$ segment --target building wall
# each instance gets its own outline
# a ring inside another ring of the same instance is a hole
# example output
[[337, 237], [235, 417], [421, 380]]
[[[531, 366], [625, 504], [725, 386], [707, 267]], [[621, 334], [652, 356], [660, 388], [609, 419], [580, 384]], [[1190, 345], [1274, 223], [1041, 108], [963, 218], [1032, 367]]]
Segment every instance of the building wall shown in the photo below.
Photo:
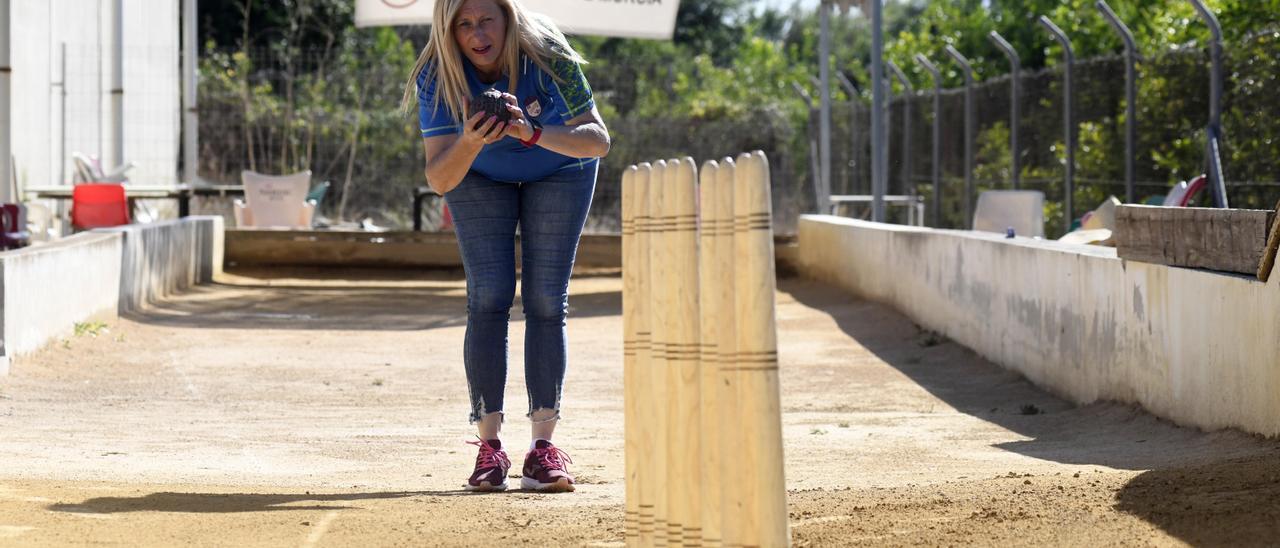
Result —
[[925, 327], [941, 333], [1002, 366], [1021, 373], [1038, 386], [1082, 405], [1102, 400], [1136, 403], [1157, 415], [1186, 426], [1211, 429], [1231, 427], [1269, 436], [1280, 436], [1280, 275], [1265, 284], [1249, 277], [1120, 260], [1113, 249], [957, 231], [945, 231], [872, 223], [827, 216], [804, 216], [799, 227], [801, 272], [840, 286], [861, 297], [891, 305]]
[[[21, 186], [46, 186], [70, 181], [74, 172], [70, 153], [77, 152], [109, 159], [113, 135], [109, 126], [111, 110], [111, 0], [12, 0], [13, 80], [13, 150]], [[173, 0], [124, 0], [124, 159], [136, 165], [129, 174], [132, 181], [145, 184], [175, 184], [180, 140], [180, 2]], [[65, 63], [61, 52], [65, 43]]]

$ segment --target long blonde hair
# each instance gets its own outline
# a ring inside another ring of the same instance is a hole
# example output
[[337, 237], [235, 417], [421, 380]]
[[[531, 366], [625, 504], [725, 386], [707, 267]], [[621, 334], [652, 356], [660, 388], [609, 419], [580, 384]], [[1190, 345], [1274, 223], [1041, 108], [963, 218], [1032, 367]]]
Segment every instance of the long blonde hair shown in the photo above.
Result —
[[[426, 81], [435, 80], [436, 88], [433, 109], [442, 102], [447, 106], [458, 124], [465, 120], [464, 101], [471, 96], [464, 70], [464, 58], [456, 44], [453, 22], [458, 12], [467, 0], [435, 0], [431, 35], [420, 55], [406, 85], [401, 107], [406, 113], [411, 111], [418, 98], [418, 79], [427, 66], [432, 65]], [[507, 21], [506, 35], [503, 50], [500, 55], [509, 79], [509, 92], [515, 95], [519, 81], [521, 52], [559, 82], [561, 78], [550, 68], [553, 61], [566, 60], [585, 65], [585, 60], [568, 42], [564, 35], [548, 17], [529, 11], [517, 0], [492, 0], [504, 11]]]

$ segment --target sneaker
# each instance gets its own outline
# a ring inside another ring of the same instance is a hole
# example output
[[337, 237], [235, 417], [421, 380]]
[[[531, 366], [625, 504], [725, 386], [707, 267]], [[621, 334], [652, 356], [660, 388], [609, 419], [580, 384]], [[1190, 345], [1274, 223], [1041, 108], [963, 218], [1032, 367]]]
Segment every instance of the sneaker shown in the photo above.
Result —
[[574, 492], [574, 479], [567, 471], [565, 464], [573, 462], [568, 455], [548, 441], [544, 440], [538, 440], [534, 448], [527, 454], [523, 468], [521, 483], [522, 489], [546, 492]]
[[475, 469], [465, 486], [465, 490], [479, 492], [502, 491], [507, 488], [506, 480], [508, 471], [511, 465], [508, 455], [502, 450], [500, 440], [495, 439], [486, 441], [482, 440], [467, 443], [479, 447], [479, 452], [476, 460]]

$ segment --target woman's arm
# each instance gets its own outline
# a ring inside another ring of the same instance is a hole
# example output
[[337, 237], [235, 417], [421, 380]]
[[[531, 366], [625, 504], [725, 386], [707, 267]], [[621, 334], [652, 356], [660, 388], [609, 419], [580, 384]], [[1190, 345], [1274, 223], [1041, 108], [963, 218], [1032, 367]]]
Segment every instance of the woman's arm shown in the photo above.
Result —
[[491, 116], [485, 121], [485, 114], [481, 112], [474, 115], [464, 123], [462, 135], [455, 134], [427, 137], [423, 139], [426, 160], [425, 173], [428, 185], [440, 195], [444, 195], [458, 185], [469, 170], [473, 162], [485, 145], [502, 138], [505, 133], [502, 128], [494, 128], [500, 124], [496, 117]]
[[[536, 145], [569, 157], [578, 158], [604, 158], [610, 150], [611, 142], [607, 129], [596, 108], [592, 106], [591, 110], [571, 119], [563, 126], [544, 126]], [[517, 98], [510, 94], [504, 94], [504, 99], [510, 104], [509, 109], [512, 113], [512, 119], [506, 130], [506, 135], [522, 141], [527, 141], [533, 138], [534, 130], [525, 118], [518, 104]]]

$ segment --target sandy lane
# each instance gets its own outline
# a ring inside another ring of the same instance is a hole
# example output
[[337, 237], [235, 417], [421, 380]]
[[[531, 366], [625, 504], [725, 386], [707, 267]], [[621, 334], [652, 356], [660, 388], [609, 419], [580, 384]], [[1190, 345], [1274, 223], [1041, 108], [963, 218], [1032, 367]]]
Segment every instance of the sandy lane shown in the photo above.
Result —
[[[456, 272], [244, 272], [107, 327], [107, 332], [70, 338], [18, 363], [12, 376], [0, 380], [0, 544], [38, 545], [53, 543], [335, 545], [612, 544], [621, 540], [620, 282], [613, 276], [575, 277], [571, 297], [569, 382], [559, 443], [571, 453], [583, 488], [568, 497], [518, 493], [476, 497], [457, 492], [472, 462], [460, 352], [465, 323], [465, 292]], [[898, 314], [809, 281], [783, 280], [778, 305], [785, 433], [794, 538], [800, 545], [999, 543], [1069, 544], [1086, 539], [1095, 544], [1245, 541], [1276, 532], [1280, 458], [1276, 444], [1231, 432], [1203, 433], [1177, 428], [1127, 406], [1099, 405], [1076, 409], [947, 341], [920, 330]], [[527, 440], [521, 349], [523, 329], [517, 301], [511, 329], [507, 440], [513, 448]], [[1194, 526], [1203, 520], [1237, 524], [1232, 529]]]

